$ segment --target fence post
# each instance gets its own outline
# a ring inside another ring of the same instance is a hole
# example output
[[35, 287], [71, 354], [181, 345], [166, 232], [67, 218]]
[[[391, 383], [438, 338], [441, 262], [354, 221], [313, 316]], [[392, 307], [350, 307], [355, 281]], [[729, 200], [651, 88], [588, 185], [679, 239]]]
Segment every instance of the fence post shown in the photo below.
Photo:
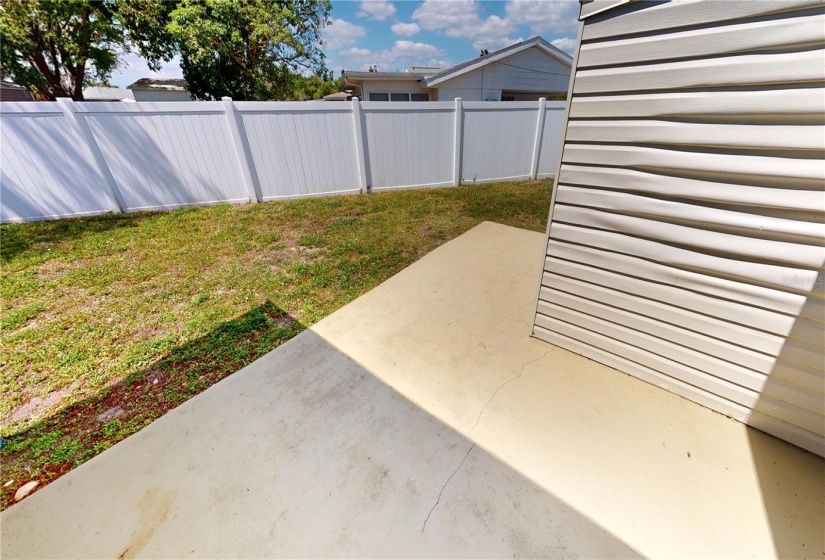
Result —
[[543, 97], [539, 99], [539, 110], [537, 124], [530, 175], [531, 179], [536, 180], [538, 173], [539, 159], [544, 125], [546, 116], [546, 98]]
[[454, 149], [454, 165], [453, 184], [458, 187], [461, 183], [461, 173], [463, 133], [463, 103], [461, 97], [456, 97], [455, 102]]
[[97, 143], [92, 134], [85, 120], [79, 119], [76, 114], [74, 103], [72, 99], [62, 97], [55, 99], [58, 105], [71, 125], [80, 132], [80, 137], [85, 141], [91, 152], [106, 182], [115, 204], [111, 209], [116, 213], [122, 213], [127, 206], [123, 197]]
[[352, 103], [354, 124], [355, 142], [355, 146], [358, 162], [360, 186], [361, 192], [365, 194], [369, 193], [371, 189], [370, 178], [368, 174], [369, 170], [367, 155], [367, 143], [366, 134], [364, 128], [362, 107], [358, 97], [352, 97]]
[[241, 179], [246, 186], [251, 202], [254, 203], [261, 202], [263, 197], [254, 166], [254, 162], [241, 133], [237, 115], [233, 101], [231, 97], [222, 97], [223, 106], [229, 127], [231, 139], [234, 146], [237, 159], [241, 172]]

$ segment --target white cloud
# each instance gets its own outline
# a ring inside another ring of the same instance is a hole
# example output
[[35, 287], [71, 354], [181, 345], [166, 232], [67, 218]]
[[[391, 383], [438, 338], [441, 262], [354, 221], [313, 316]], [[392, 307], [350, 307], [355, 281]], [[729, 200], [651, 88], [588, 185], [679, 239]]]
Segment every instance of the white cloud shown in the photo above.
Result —
[[403, 36], [411, 36], [416, 34], [420, 32], [420, 27], [415, 23], [404, 23], [400, 22], [392, 25], [391, 28], [392, 32], [398, 35]]
[[509, 0], [505, 6], [506, 19], [513, 25], [527, 25], [533, 34], [550, 33], [560, 33], [575, 30], [577, 26], [577, 20], [579, 13], [579, 0]]
[[566, 37], [561, 38], [550, 41], [552, 45], [569, 54], [573, 55], [576, 45], [576, 40], [572, 38]]
[[511, 39], [508, 35], [516, 30], [516, 26], [506, 19], [493, 15], [482, 19], [480, 3], [474, 0], [458, 0], [454, 1], [432, 0], [427, 0], [416, 9], [412, 16], [420, 25], [423, 29], [431, 31], [440, 31], [451, 37], [472, 39], [474, 48], [495, 50], [522, 40], [520, 39]]
[[360, 10], [355, 14], [359, 17], [368, 17], [375, 20], [382, 21], [396, 14], [396, 8], [392, 3], [386, 0], [362, 0], [359, 5]]
[[343, 69], [354, 70], [367, 70], [371, 66], [376, 65], [379, 71], [399, 71], [410, 66], [431, 66], [444, 68], [452, 66], [451, 62], [443, 58], [444, 51], [431, 44], [406, 40], [396, 40], [392, 48], [374, 51], [366, 49], [354, 48], [339, 52], [335, 61], [330, 61], [329, 66], [335, 70]]
[[323, 43], [325, 48], [331, 50], [337, 50], [354, 44], [360, 38], [366, 35], [366, 30], [362, 27], [346, 21], [342, 19], [334, 19], [326, 26], [322, 32]]
[[473, 47], [479, 50], [486, 49], [492, 52], [523, 41], [525, 39], [521, 37], [516, 38], [504, 37], [494, 37], [481, 37], [473, 42]]

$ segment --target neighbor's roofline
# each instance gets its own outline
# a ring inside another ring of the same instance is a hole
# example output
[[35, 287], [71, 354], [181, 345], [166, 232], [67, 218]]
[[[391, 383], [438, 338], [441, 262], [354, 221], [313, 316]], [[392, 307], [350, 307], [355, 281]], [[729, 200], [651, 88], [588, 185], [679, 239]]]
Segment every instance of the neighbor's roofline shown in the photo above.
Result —
[[487, 55], [457, 65], [424, 79], [425, 85], [431, 87], [453, 78], [532, 47], [536, 46], [572, 69], [573, 58], [552, 45], [541, 37], [537, 36], [525, 41], [504, 48]]
[[371, 80], [392, 78], [393, 79], [412, 80], [419, 81], [425, 78], [428, 74], [424, 73], [402, 72], [356, 72], [344, 71], [344, 76], [349, 79]]

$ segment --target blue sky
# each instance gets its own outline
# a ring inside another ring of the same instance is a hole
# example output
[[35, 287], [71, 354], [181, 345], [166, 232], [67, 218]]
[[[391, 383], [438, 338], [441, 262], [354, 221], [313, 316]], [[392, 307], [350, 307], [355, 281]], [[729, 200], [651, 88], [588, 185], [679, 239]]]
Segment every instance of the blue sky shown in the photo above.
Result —
[[[373, 64], [383, 71], [395, 71], [414, 65], [447, 67], [478, 56], [480, 49], [496, 50], [539, 34], [570, 54], [574, 46], [579, 6], [578, 0], [502, 0], [494, 1], [458, 0], [393, 1], [385, 0], [366, 0], [362, 1], [332, 0], [331, 22], [323, 32], [328, 67], [338, 76], [341, 70], [365, 70]], [[142, 77], [181, 77], [180, 65], [174, 60], [157, 73], [150, 72], [141, 58], [135, 55], [127, 55], [122, 68], [112, 76], [112, 84], [123, 87]]]

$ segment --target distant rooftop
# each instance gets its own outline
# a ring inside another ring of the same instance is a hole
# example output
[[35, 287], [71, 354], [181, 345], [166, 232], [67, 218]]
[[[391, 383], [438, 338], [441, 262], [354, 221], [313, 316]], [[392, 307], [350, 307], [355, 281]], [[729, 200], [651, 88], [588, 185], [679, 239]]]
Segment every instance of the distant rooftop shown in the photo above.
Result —
[[142, 78], [126, 87], [131, 90], [139, 89], [178, 91], [187, 91], [186, 81], [182, 78]]
[[130, 89], [113, 87], [88, 87], [83, 89], [83, 96], [86, 101], [134, 101], [134, 95]]

